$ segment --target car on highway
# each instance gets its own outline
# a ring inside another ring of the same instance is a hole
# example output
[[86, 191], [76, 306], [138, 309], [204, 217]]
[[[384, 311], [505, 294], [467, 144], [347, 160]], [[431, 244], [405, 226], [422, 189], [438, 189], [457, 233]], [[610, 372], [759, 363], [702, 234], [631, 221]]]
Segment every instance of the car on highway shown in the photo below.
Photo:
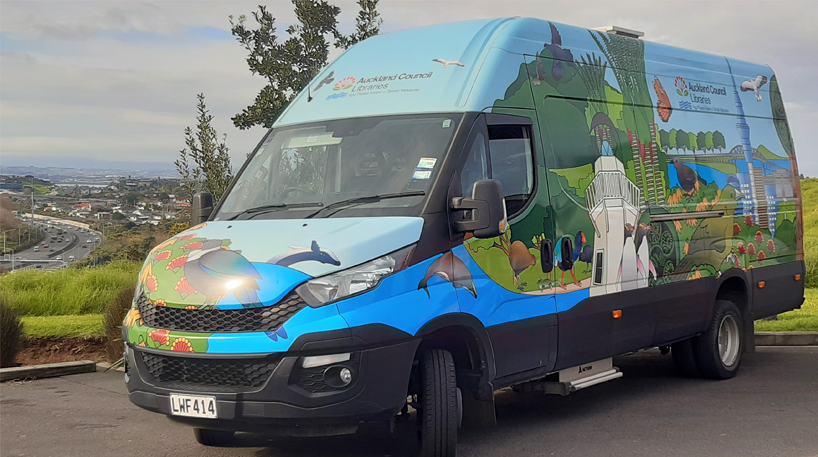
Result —
[[33, 249], [34, 252], [39, 252], [39, 247], [37, 246], [36, 245]]
[[44, 244], [43, 247], [44, 248], [49, 248], [49, 245], [48, 244]]
[[42, 267], [42, 265], [40, 264], [38, 264], [36, 265], [35, 266], [36, 269], [41, 269]]
[[63, 260], [63, 257], [58, 255], [58, 256], [55, 257], [55, 260]]
[[68, 259], [69, 261], [70, 262], [75, 260], [75, 256], [71, 255], [70, 255]]

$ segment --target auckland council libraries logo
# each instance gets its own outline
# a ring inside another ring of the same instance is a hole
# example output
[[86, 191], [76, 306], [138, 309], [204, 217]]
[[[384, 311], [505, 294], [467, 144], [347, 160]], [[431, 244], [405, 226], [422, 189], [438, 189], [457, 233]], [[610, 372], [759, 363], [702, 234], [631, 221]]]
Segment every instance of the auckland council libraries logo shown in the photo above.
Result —
[[337, 93], [327, 96], [327, 100], [335, 99], [339, 98], [343, 98], [347, 96], [346, 90], [352, 87], [352, 86], [356, 81], [355, 77], [350, 76], [342, 79], [336, 83], [332, 90]]
[[689, 96], [688, 83], [680, 76], [675, 79], [675, 85], [677, 94], [681, 96], [685, 96], [685, 97]]

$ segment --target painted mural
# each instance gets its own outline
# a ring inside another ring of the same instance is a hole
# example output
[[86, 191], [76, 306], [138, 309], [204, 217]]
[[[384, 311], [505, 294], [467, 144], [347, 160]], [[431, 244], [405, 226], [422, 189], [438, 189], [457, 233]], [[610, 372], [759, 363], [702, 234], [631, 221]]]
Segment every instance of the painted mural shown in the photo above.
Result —
[[[672, 74], [682, 68], [650, 59], [650, 43], [589, 30], [578, 41], [578, 52], [564, 45], [558, 26], [549, 22], [551, 40], [529, 53], [503, 97], [494, 103], [493, 112], [529, 107], [532, 95], [547, 166], [538, 170], [550, 188], [550, 196], [538, 196], [530, 211], [516, 221], [504, 236], [489, 240], [468, 239], [465, 244], [470, 255], [491, 278], [509, 291], [530, 294], [559, 294], [589, 288], [591, 296], [721, 274], [729, 268], [749, 269], [796, 259], [796, 173], [794, 155], [776, 79], [769, 68], [721, 59], [726, 72], [706, 74], [707, 81], [695, 80], [703, 74]], [[554, 271], [545, 274], [541, 268], [540, 240], [554, 239]], [[571, 262], [561, 255], [562, 238], [571, 239]], [[672, 220], [651, 223], [651, 215], [671, 214]], [[723, 217], [703, 217], [711, 211], [723, 212]], [[577, 29], [571, 28], [572, 38], [577, 38]]]

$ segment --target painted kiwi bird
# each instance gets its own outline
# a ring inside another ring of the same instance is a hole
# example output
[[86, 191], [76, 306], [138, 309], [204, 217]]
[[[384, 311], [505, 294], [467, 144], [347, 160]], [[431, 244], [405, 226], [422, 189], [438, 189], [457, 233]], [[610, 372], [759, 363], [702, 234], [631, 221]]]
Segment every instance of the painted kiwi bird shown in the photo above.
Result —
[[575, 236], [570, 266], [562, 259], [562, 239], [570, 239], [570, 235], [565, 235], [558, 240], [554, 249], [555, 259], [555, 263], [562, 272], [560, 284], [562, 288], [565, 288], [564, 277], [566, 271], [570, 272], [576, 286], [581, 286], [574, 273], [573, 268], [574, 263], [579, 260], [583, 245], [587, 241], [583, 232], [579, 231]]
[[683, 163], [677, 158], [673, 158], [671, 161], [674, 165], [680, 185], [684, 191], [690, 194], [694, 193], [696, 189], [696, 184], [697, 182], [704, 187], [708, 183], [703, 179], [692, 169]]
[[262, 277], [253, 265], [239, 253], [222, 247], [222, 240], [217, 239], [203, 241], [201, 246], [189, 252], [184, 267], [184, 275], [190, 286], [206, 296], [205, 305], [215, 306], [231, 290], [243, 307], [248, 308], [263, 306], [258, 297], [257, 292], [259, 288], [257, 283]]
[[530, 252], [523, 242], [517, 240], [512, 243], [509, 250], [509, 263], [514, 273], [514, 277], [513, 281], [515, 286], [519, 283], [519, 275], [525, 270], [536, 265], [536, 257], [530, 253]]
[[476, 298], [477, 294], [476, 288], [471, 273], [465, 263], [449, 251], [431, 263], [424, 276], [418, 284], [418, 290], [423, 289], [430, 299], [430, 294], [427, 287], [428, 282], [432, 277], [437, 276], [452, 284], [456, 288], [464, 288]]

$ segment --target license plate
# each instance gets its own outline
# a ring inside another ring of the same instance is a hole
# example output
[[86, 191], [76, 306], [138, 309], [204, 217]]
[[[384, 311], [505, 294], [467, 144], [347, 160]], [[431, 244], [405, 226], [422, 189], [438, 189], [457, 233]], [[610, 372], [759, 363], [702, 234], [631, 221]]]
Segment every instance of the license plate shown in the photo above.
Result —
[[171, 412], [173, 415], [203, 418], [217, 418], [217, 410], [215, 397], [209, 396], [199, 396], [170, 394]]

